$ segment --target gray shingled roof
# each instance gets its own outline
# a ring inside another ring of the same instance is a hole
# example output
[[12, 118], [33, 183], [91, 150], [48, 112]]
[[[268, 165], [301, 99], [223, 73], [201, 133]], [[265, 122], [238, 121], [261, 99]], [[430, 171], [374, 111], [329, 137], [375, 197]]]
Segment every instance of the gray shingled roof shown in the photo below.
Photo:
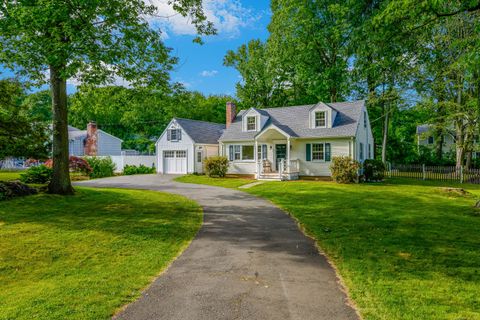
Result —
[[[332, 128], [310, 128], [309, 121], [309, 111], [317, 104], [311, 105], [271, 108], [256, 110], [270, 117], [265, 125], [264, 128], [271, 124], [273, 124], [288, 134], [292, 137], [306, 138], [329, 137], [350, 137], [355, 136], [358, 124], [365, 101], [362, 100], [351, 102], [330, 103], [326, 104], [338, 112]], [[241, 110], [238, 114], [228, 129], [227, 128], [219, 139], [223, 141], [246, 140], [252, 140], [260, 132], [246, 132], [242, 131], [242, 116], [247, 110]]]
[[216, 123], [201, 121], [179, 118], [174, 118], [175, 120], [183, 129], [194, 141], [195, 143], [214, 144], [218, 144], [218, 141], [223, 132], [225, 125]]

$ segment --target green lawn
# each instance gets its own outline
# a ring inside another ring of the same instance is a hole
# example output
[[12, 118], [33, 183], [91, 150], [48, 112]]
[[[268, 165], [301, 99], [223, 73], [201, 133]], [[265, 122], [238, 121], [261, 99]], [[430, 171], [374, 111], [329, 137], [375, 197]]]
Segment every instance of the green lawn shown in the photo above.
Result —
[[175, 180], [180, 182], [187, 183], [193, 183], [200, 184], [213, 185], [228, 188], [236, 188], [243, 185], [255, 182], [256, 181], [251, 179], [233, 178], [211, 178], [205, 175], [187, 175], [176, 178]]
[[[376, 184], [363, 184], [341, 185], [330, 182], [270, 182], [245, 190], [250, 193], [269, 199], [293, 215], [310, 235], [317, 239], [318, 243], [337, 267], [364, 319], [480, 319], [480, 211], [473, 208], [480, 191], [478, 186], [466, 184], [462, 185], [472, 195], [460, 196], [444, 192], [437, 187], [443, 183], [414, 181], [405, 179]], [[200, 183], [206, 182], [203, 178]]]
[[198, 230], [202, 221], [201, 208], [195, 203], [180, 196], [150, 191], [77, 188], [77, 195], [66, 197], [42, 194], [1, 202], [0, 209], [0, 289], [0, 319], [108, 319], [122, 306], [136, 299], [144, 288], [187, 246]]
[[0, 181], [9, 181], [16, 180], [20, 178], [20, 173], [23, 171], [0, 171]]

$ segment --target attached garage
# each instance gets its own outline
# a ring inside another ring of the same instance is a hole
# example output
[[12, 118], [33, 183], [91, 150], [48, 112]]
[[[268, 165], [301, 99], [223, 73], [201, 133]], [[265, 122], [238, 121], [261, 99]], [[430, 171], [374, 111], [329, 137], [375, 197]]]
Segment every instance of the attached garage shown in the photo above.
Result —
[[187, 150], [164, 150], [163, 153], [163, 172], [166, 174], [187, 174]]
[[156, 148], [158, 160], [158, 173], [167, 174], [178, 174], [203, 173], [203, 160], [207, 157], [218, 155], [218, 140], [225, 128], [225, 125], [201, 121], [177, 118], [173, 118], [156, 143]]

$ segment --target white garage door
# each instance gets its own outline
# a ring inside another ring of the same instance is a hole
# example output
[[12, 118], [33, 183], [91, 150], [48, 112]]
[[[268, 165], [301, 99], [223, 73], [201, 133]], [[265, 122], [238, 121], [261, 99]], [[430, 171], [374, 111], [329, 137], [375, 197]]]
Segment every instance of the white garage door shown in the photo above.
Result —
[[164, 151], [163, 158], [164, 156], [163, 169], [165, 174], [187, 174], [187, 154], [186, 150], [168, 150]]

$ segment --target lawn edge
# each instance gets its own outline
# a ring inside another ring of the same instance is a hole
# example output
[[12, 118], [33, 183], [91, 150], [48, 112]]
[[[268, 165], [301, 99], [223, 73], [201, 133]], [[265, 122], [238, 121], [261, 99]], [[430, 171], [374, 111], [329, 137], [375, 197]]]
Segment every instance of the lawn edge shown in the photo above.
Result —
[[200, 226], [190, 241], [183, 246], [179, 251], [177, 255], [173, 257], [173, 259], [155, 275], [150, 279], [148, 284], [140, 289], [137, 296], [133, 297], [132, 301], [126, 303], [114, 309], [111, 315], [111, 318], [114, 319], [122, 312], [126, 310], [132, 303], [134, 303], [140, 299], [145, 291], [146, 291], [153, 285], [155, 281], [166, 273], [177, 259], [189, 248], [191, 244], [197, 237], [204, 224], [204, 208], [195, 201], [182, 195], [161, 191], [149, 189], [137, 189], [139, 188], [131, 189], [124, 188], [104, 187], [93, 187], [77, 185], [77, 187], [88, 189], [109, 189], [126, 190], [130, 190], [134, 191], [139, 190], [168, 194], [177, 196], [182, 197], [197, 204], [200, 210], [201, 218], [201, 222]]
[[[287, 215], [293, 219], [299, 230], [303, 235], [313, 240], [316, 249], [318, 254], [324, 257], [328, 264], [331, 266], [335, 273], [336, 279], [341, 291], [345, 294], [346, 298], [345, 303], [353, 309], [360, 320], [364, 319], [361, 314], [360, 309], [352, 298], [351, 299], [350, 291], [346, 285], [337, 267], [332, 260], [325, 251], [321, 248], [320, 241], [316, 239], [313, 235], [309, 233], [306, 229], [294, 215], [290, 212], [281, 206], [275, 203], [269, 199], [259, 196], [250, 192], [249, 189], [241, 189], [238, 187], [225, 187], [214, 185], [209, 185], [211, 186], [228, 189], [232, 189], [248, 194], [257, 198], [268, 202], [278, 208]], [[203, 185], [208, 185], [208, 184], [189, 182], [183, 182], [176, 179], [174, 180], [178, 183], [192, 184]]]
[[302, 234], [307, 237], [311, 239], [314, 243], [316, 248], [319, 255], [323, 256], [329, 265], [331, 266], [335, 273], [336, 279], [341, 291], [345, 294], [346, 298], [346, 304], [352, 308], [355, 312], [360, 320], [364, 319], [361, 314], [360, 309], [355, 302], [351, 297], [349, 288], [346, 285], [340, 273], [338, 268], [329, 256], [322, 248], [319, 240], [318, 240], [311, 234], [307, 230], [299, 220], [290, 212], [281, 206], [275, 203], [269, 199], [261, 197], [247, 191], [239, 190], [236, 188], [239, 191], [247, 193], [255, 197], [266, 201], [279, 208], [283, 212], [295, 221], [295, 223]]

